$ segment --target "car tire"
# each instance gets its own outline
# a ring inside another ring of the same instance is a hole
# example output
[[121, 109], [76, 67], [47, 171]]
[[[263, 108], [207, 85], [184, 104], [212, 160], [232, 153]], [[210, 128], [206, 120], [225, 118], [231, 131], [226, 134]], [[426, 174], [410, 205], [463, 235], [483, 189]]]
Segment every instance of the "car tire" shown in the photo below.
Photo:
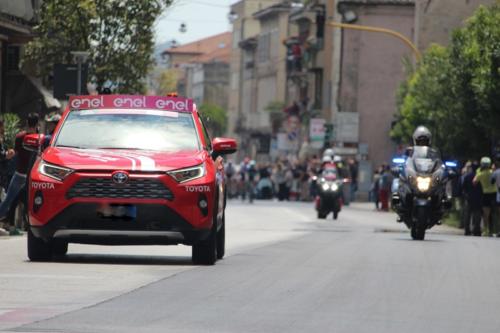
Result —
[[223, 218], [222, 225], [217, 234], [216, 240], [217, 244], [217, 259], [221, 259], [224, 257], [225, 253], [225, 215]]
[[52, 250], [53, 254], [57, 256], [63, 256], [67, 254], [68, 250], [68, 242], [60, 240], [55, 240], [53, 241]]
[[208, 238], [193, 245], [192, 248], [192, 260], [194, 264], [205, 265], [214, 265], [217, 259], [217, 232], [212, 229]]
[[28, 258], [32, 261], [48, 261], [52, 259], [52, 244], [48, 243], [41, 239], [36, 237], [32, 232], [31, 228], [28, 228], [27, 242]]

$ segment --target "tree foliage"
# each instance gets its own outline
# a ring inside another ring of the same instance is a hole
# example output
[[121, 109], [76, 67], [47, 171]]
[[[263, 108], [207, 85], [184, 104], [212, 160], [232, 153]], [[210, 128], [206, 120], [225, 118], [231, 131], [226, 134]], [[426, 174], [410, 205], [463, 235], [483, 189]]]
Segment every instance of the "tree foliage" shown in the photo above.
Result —
[[500, 121], [500, 23], [500, 4], [489, 7], [480, 6], [464, 27], [454, 32], [451, 44], [447, 48], [433, 44], [426, 51], [419, 67], [408, 75], [407, 79], [400, 87], [398, 97], [398, 114], [391, 135], [396, 141], [406, 143], [417, 125], [427, 125], [434, 134], [436, 145], [446, 153], [462, 159], [490, 154], [492, 139], [499, 136], [498, 125]]
[[161, 72], [158, 79], [158, 92], [160, 95], [164, 95], [177, 91], [177, 87], [178, 75], [176, 70], [172, 69], [165, 69], [161, 71]]
[[209, 131], [212, 136], [221, 136], [225, 133], [227, 126], [228, 119], [227, 118], [227, 114], [225, 110], [217, 105], [211, 104], [205, 103], [207, 104], [202, 104], [199, 108], [200, 115], [202, 118]]
[[89, 64], [89, 72], [91, 79], [101, 87], [106, 83], [110, 84], [117, 92], [134, 93], [143, 91], [144, 85], [142, 80], [152, 65], [153, 39], [153, 26], [156, 19], [173, 0], [136, 0], [132, 1], [116, 0], [45, 0], [42, 4], [39, 23], [35, 28], [36, 38], [28, 44], [25, 56], [25, 68], [43, 77], [48, 77], [51, 73], [55, 63], [72, 63], [71, 51], [90, 51]]
[[20, 129], [21, 125], [21, 121], [20, 117], [16, 114], [12, 113], [6, 113], [2, 116], [4, 124], [4, 144], [6, 148], [13, 149], [15, 144], [15, 138]]

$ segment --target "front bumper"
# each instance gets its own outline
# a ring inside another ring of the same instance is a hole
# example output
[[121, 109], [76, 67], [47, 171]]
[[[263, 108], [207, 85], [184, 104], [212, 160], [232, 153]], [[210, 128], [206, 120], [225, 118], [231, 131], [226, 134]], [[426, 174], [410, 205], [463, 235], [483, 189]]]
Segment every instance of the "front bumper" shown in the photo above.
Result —
[[43, 225], [36, 226], [32, 225], [31, 229], [34, 235], [47, 241], [54, 238], [63, 239], [69, 242], [76, 243], [113, 245], [127, 245], [182, 244], [191, 245], [209, 236], [210, 229], [195, 228], [172, 209], [167, 206], [158, 204], [136, 204], [137, 214], [135, 218], [121, 217], [106, 217], [98, 215], [99, 203], [76, 203], [69, 206], [47, 223]]

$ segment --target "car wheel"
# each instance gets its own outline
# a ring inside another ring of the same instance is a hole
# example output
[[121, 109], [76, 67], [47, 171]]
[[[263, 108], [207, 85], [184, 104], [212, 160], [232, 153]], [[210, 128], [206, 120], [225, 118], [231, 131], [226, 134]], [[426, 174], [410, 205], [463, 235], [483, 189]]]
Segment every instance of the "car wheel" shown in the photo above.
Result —
[[224, 257], [225, 253], [225, 216], [223, 216], [223, 220], [222, 225], [220, 229], [217, 233], [217, 240], [216, 238], [217, 246], [217, 259], [221, 259]]
[[54, 240], [52, 247], [52, 251], [54, 255], [59, 256], [63, 256], [67, 254], [68, 250], [68, 242], [60, 240]]
[[194, 264], [207, 265], [214, 265], [216, 261], [217, 257], [217, 232], [214, 230], [212, 230], [208, 238], [193, 245], [192, 248], [192, 260]]
[[48, 243], [41, 239], [34, 236], [30, 228], [28, 228], [27, 242], [28, 254], [28, 258], [32, 261], [47, 261], [51, 260], [52, 256], [52, 247], [50, 243]]

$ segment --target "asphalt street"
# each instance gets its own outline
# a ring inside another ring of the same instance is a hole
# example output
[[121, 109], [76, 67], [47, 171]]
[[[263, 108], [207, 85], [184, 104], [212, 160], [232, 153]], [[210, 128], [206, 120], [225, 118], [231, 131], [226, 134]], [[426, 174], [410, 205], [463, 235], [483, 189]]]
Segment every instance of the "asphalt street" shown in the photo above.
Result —
[[0, 332], [300, 332], [500, 332], [500, 239], [465, 237], [448, 227], [438, 227], [431, 230], [424, 241], [412, 241], [406, 227], [396, 223], [394, 214], [375, 212], [370, 204], [353, 204], [342, 211], [338, 220], [317, 220], [311, 203], [256, 202], [252, 204], [230, 201], [226, 215], [228, 251], [225, 259], [210, 267], [191, 265], [189, 247], [108, 247], [71, 245], [68, 256], [55, 263], [31, 263], [26, 260], [25, 237], [0, 238]]

